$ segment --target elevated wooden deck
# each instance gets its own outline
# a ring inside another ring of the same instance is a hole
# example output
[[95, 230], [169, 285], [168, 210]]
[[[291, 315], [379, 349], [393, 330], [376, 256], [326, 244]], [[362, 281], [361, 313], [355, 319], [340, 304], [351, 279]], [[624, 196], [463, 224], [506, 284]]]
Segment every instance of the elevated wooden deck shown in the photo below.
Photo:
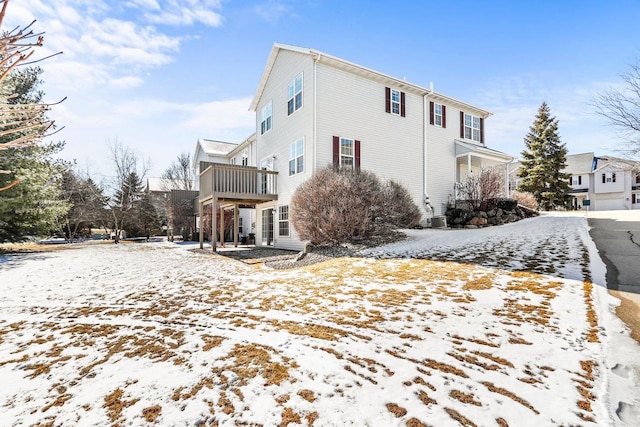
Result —
[[243, 204], [255, 204], [273, 200], [277, 200], [277, 178], [278, 172], [258, 169], [255, 167], [213, 163], [201, 162], [199, 201], [202, 203], [206, 203], [215, 198], [217, 203], [228, 202]]

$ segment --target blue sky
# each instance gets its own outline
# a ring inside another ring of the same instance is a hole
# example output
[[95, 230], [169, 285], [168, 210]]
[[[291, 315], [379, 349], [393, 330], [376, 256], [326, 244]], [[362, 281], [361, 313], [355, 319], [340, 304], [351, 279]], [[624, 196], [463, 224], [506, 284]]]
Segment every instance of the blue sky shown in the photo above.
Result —
[[45, 46], [37, 52], [41, 56], [61, 50], [65, 53], [43, 62], [46, 100], [53, 101], [69, 97], [50, 114], [64, 129], [55, 137], [68, 143], [61, 156], [98, 175], [110, 173], [108, 144], [118, 140], [152, 162], [151, 176], [158, 176], [184, 150], [193, 153], [198, 137], [239, 142], [254, 132], [254, 117], [248, 109], [272, 46], [276, 42], [312, 48], [426, 87], [433, 81], [434, 90], [494, 112], [486, 123], [487, 146], [517, 156], [524, 148], [523, 140], [542, 101], [546, 101], [559, 121], [559, 132], [570, 153], [591, 152], [611, 155], [622, 139], [589, 106], [594, 94], [621, 85], [620, 75], [640, 57], [640, 1], [624, 1], [418, 1], [172, 0], [11, 0], [5, 20], [7, 27], [38, 20], [35, 29], [45, 32]]

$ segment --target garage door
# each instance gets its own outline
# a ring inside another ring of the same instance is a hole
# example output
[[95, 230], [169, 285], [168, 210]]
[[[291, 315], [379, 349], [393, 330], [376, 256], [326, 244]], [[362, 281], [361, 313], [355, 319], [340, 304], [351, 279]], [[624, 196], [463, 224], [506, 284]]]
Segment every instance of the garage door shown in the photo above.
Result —
[[619, 210], [624, 209], [623, 198], [617, 198], [615, 199], [604, 199], [606, 200], [599, 199], [595, 200], [595, 204], [593, 201], [592, 204], [595, 205], [591, 208], [599, 211], [608, 210]]

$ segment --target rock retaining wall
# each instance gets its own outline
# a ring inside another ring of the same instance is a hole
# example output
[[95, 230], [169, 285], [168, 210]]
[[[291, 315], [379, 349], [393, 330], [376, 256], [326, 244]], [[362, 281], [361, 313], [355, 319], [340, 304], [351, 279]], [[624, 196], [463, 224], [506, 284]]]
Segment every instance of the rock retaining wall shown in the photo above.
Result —
[[450, 207], [446, 212], [447, 225], [453, 228], [467, 228], [471, 229], [496, 225], [500, 225], [517, 221], [526, 218], [538, 215], [537, 211], [528, 208], [518, 204], [516, 200], [500, 198], [502, 199], [493, 199], [483, 203], [479, 210], [473, 210], [468, 203], [460, 203], [455, 207]]

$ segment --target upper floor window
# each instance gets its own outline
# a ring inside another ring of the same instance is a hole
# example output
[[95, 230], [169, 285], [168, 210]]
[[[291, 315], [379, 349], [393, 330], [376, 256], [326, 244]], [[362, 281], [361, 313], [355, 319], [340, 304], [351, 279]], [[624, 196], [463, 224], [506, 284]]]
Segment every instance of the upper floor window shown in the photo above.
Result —
[[270, 101], [262, 108], [261, 115], [261, 135], [268, 131], [272, 128], [272, 101]]
[[303, 94], [303, 74], [301, 73], [291, 81], [288, 86], [288, 115], [292, 114], [296, 111], [302, 108]]
[[635, 180], [635, 184], [640, 184], [640, 173], [638, 173], [637, 175], [636, 173]]
[[248, 164], [249, 154], [247, 149], [245, 149], [242, 154], [242, 164], [243, 166], [247, 166]]
[[236, 163], [236, 158], [234, 157], [232, 157], [230, 161], [230, 164], [235, 165]]
[[406, 113], [406, 109], [405, 102], [406, 97], [405, 93], [397, 90], [386, 87], [385, 90], [385, 112], [405, 117]]
[[632, 193], [632, 204], [640, 204], [640, 193]]
[[442, 128], [446, 128], [446, 106], [439, 104], [430, 101], [430, 124], [442, 127]]
[[572, 176], [571, 179], [571, 185], [575, 186], [578, 185], [582, 185], [582, 176], [580, 175], [576, 176]]
[[614, 172], [605, 172], [607, 173], [602, 173], [602, 183], [615, 183], [616, 181], [616, 173]]
[[304, 172], [304, 138], [299, 138], [295, 143], [290, 144], [289, 151], [289, 175], [295, 175]]
[[360, 169], [360, 146], [361, 144], [359, 140], [334, 136], [333, 139], [333, 162], [334, 166], [352, 169]]
[[354, 139], [340, 138], [340, 161], [339, 163], [341, 167], [353, 168], [354, 164]]
[[484, 132], [483, 119], [479, 117], [469, 114], [460, 111], [460, 138], [472, 140], [480, 143], [484, 145]]
[[289, 236], [290, 232], [289, 231], [289, 205], [279, 206], [278, 213], [278, 227], [279, 231], [278, 236]]

